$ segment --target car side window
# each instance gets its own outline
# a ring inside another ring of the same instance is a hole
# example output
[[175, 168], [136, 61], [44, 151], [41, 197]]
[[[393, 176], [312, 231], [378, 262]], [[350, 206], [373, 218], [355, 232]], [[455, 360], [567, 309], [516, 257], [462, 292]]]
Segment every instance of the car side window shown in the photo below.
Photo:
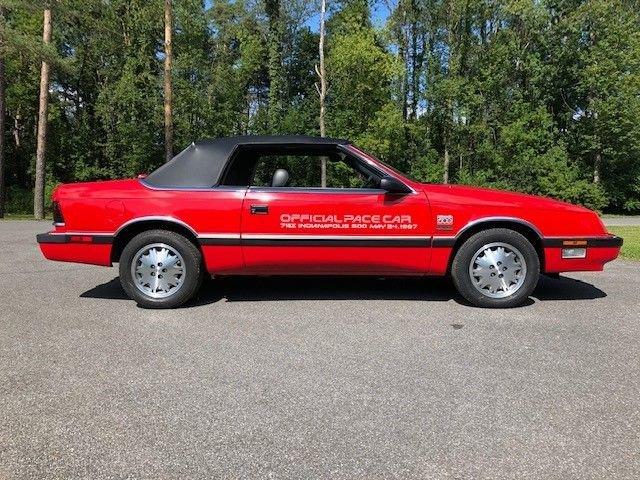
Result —
[[309, 168], [310, 165], [317, 163], [318, 158], [313, 155], [284, 155], [271, 153], [258, 156], [253, 178], [251, 185], [259, 187], [269, 187], [271, 186], [274, 173], [279, 169], [283, 169], [287, 171], [289, 175], [289, 180], [286, 186], [291, 187], [320, 187], [320, 169]]
[[372, 172], [368, 172], [363, 169], [357, 169], [353, 160], [341, 153], [321, 154], [293, 154], [268, 153], [258, 156], [251, 186], [262, 187], [272, 187], [273, 177], [277, 170], [287, 170], [289, 181], [283, 186], [302, 188], [321, 188], [321, 172], [322, 158], [326, 159], [326, 166], [327, 178], [326, 187], [336, 189], [379, 188], [379, 178]]

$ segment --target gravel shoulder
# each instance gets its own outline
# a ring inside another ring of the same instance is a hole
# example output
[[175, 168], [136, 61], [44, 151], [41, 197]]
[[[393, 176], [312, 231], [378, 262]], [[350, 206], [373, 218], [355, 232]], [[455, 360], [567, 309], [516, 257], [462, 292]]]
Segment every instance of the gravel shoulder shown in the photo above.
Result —
[[603, 223], [607, 226], [640, 226], [640, 216], [603, 216], [602, 219]]

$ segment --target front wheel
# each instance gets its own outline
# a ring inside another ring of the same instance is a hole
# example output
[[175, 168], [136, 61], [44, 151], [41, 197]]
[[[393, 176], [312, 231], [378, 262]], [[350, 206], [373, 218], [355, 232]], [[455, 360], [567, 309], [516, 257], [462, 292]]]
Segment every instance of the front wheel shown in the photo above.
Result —
[[141, 306], [149, 308], [171, 308], [179, 306], [194, 296], [200, 285], [203, 277], [202, 258], [199, 250], [193, 243], [183, 236], [174, 232], [162, 230], [151, 230], [136, 235], [125, 247], [120, 258], [119, 269], [120, 281], [127, 294]]
[[536, 288], [540, 271], [540, 263], [536, 250], [526, 237], [515, 231], [502, 228], [496, 228], [476, 233], [464, 242], [455, 255], [451, 270], [454, 283], [459, 293], [473, 305], [482, 307], [505, 308], [521, 305]]

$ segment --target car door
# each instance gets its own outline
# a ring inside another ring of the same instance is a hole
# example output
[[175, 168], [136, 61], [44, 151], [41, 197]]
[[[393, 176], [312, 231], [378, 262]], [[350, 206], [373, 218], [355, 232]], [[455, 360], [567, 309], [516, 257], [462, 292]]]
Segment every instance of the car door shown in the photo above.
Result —
[[[426, 273], [429, 262], [428, 202], [422, 192], [390, 193], [370, 185], [360, 185], [348, 176], [353, 174], [342, 159], [333, 157], [328, 164], [328, 188], [320, 188], [308, 179], [315, 177], [304, 170], [309, 168], [319, 172], [322, 156], [305, 155], [292, 164], [289, 159], [291, 175], [305, 177], [292, 179], [293, 186], [272, 186], [265, 182], [254, 182], [247, 191], [243, 202], [241, 222], [242, 250], [247, 273], [270, 274], [377, 274], [381, 275], [406, 274], [422, 275]], [[278, 164], [274, 162], [261, 173], [267, 178]], [[335, 171], [343, 180], [334, 181], [332, 175]]]

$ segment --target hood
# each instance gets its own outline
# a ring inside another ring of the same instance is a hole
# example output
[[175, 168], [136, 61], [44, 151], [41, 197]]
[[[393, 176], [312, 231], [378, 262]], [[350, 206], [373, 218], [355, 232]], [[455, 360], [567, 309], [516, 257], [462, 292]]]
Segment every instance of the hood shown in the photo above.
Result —
[[459, 204], [493, 207], [515, 207], [521, 209], [551, 210], [578, 213], [595, 213], [587, 208], [547, 197], [489, 188], [460, 185], [420, 184], [427, 196], [437, 195], [443, 200]]

